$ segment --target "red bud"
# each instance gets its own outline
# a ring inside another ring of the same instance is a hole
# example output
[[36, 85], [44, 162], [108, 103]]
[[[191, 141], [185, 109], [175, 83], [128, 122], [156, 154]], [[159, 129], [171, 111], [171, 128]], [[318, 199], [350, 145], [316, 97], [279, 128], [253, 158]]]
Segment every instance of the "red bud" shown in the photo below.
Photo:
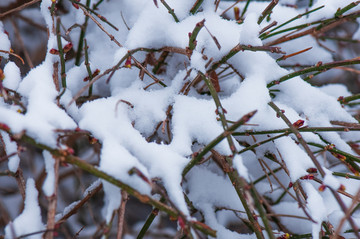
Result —
[[303, 126], [304, 122], [304, 120], [297, 120], [294, 124], [293, 122], [293, 126], [296, 128], [301, 128], [299, 127]]
[[59, 51], [57, 49], [51, 48], [53, 49], [50, 49], [49, 53], [55, 55], [59, 55]]
[[70, 41], [69, 43], [65, 45], [63, 49], [66, 54], [68, 52], [72, 49], [73, 45]]

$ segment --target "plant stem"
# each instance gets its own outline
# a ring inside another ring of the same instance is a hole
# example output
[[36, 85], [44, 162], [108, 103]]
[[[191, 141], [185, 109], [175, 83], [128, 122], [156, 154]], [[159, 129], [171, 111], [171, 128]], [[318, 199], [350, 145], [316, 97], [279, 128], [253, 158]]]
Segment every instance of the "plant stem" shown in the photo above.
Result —
[[177, 22], [178, 24], [179, 20], [176, 15], [174, 11], [175, 10], [171, 8], [165, 1], [166, 0], [160, 0], [163, 5], [165, 6], [168, 11], [173, 17], [176, 23]]
[[303, 147], [314, 164], [322, 177], [326, 176], [325, 175], [325, 173], [321, 166], [311, 151], [309, 147], [302, 137], [299, 131], [290, 121], [284, 114], [275, 104], [275, 103], [271, 101], [271, 102], [268, 103], [271, 108], [273, 108], [277, 115], [281, 117], [285, 123], [289, 126], [290, 130], [294, 133], [297, 138], [299, 142]]
[[264, 20], [266, 16], [270, 15], [274, 7], [278, 4], [279, 0], [272, 0], [270, 3], [265, 9], [260, 16], [257, 23], [260, 25], [263, 20]]
[[[360, 167], [354, 162], [356, 162], [360, 163], [360, 159], [357, 157], [345, 152], [335, 148], [336, 147], [330, 147], [324, 146], [320, 144], [309, 142], [308, 144], [316, 147], [321, 148], [324, 150], [326, 150], [334, 154], [334, 156], [338, 155], [338, 154], [343, 156], [344, 157], [340, 157], [340, 160], [345, 162], [349, 164], [352, 168], [352, 169], [356, 170], [357, 173], [360, 173]], [[339, 158], [338, 156], [337, 158]]]
[[61, 73], [60, 71], [61, 77], [62, 86], [65, 90], [66, 86], [66, 81], [65, 64], [64, 52], [61, 41], [60, 24], [60, 19], [61, 18], [57, 17], [56, 31], [57, 39], [58, 48], [60, 59]]
[[[84, 23], [81, 27], [80, 35], [79, 38], [77, 51], [75, 59], [75, 64], [76, 66], [80, 66], [80, 62], [83, 48], [83, 40], [84, 40], [89, 18], [86, 14]], [[87, 0], [86, 2], [86, 6], [89, 6], [90, 4], [90, 0]]]
[[360, 99], [360, 94], [355, 94], [353, 95], [341, 98], [340, 97], [338, 101], [342, 104], [347, 104], [349, 102]]
[[104, 17], [97, 13], [92, 9], [90, 7], [90, 0], [87, 0], [86, 5], [85, 5], [80, 2], [75, 1], [77, 0], [69, 0], [73, 3], [79, 5], [82, 10], [86, 9], [89, 13], [90, 12], [96, 16], [102, 21], [106, 23], [111, 27], [117, 31], [118, 31], [118, 28], [111, 23]]
[[[140, 231], [137, 237], [137, 239], [142, 239], [144, 237], [150, 226], [159, 212], [159, 209], [155, 207], [149, 215]], [[165, 198], [162, 197], [160, 200], [160, 202], [164, 203], [165, 202]]]
[[192, 52], [195, 48], [197, 43], [196, 44], [196, 39], [198, 34], [203, 27], [204, 27], [205, 19], [201, 20], [203, 21], [198, 22], [192, 32], [189, 37], [189, 46], [188, 48], [190, 52], [189, 54], [190, 56]]
[[348, 173], [335, 172], [331, 173], [335, 176], [343, 177], [348, 178], [357, 179], [355, 180], [360, 180], [360, 176], [356, 176]]
[[290, 73], [282, 77], [278, 80], [275, 80], [267, 84], [268, 89], [269, 88], [282, 82], [288, 80], [297, 76], [305, 74], [310, 72], [317, 71], [325, 71], [332, 68], [339, 66], [352, 65], [356, 64], [360, 64], [360, 57], [356, 57], [358, 58], [348, 59], [350, 60], [337, 61], [311, 67], [307, 68], [297, 71]]
[[[313, 22], [311, 23], [305, 24], [295, 27], [296, 29], [300, 29], [308, 27], [308, 26], [320, 23], [319, 25], [309, 29], [296, 34], [281, 37], [273, 41], [266, 44], [267, 45], [272, 46], [270, 45], [275, 45], [295, 39], [311, 34], [315, 36], [334, 28], [346, 22], [354, 20], [360, 16], [360, 11], [356, 11], [356, 12], [346, 15], [340, 18], [332, 18], [320, 21]], [[286, 30], [282, 30], [277, 33], [273, 33], [267, 36], [266, 38], [267, 38], [273, 35], [278, 34], [285, 31]], [[290, 28], [288, 29], [292, 29], [294, 28]]]
[[338, 18], [342, 16], [342, 14], [357, 6], [360, 2], [360, 1], [355, 1], [357, 2], [353, 2], [349, 4], [343, 8], [342, 8], [338, 10], [337, 11], [335, 14], [335, 18]]
[[[265, 175], [264, 175], [260, 177], [254, 181], [253, 182], [254, 185], [266, 178], [268, 177]], [[279, 167], [271, 171], [274, 173], [275, 173], [281, 170], [282, 168], [283, 167]], [[271, 175], [273, 173], [270, 172], [269, 174]]]
[[219, 66], [223, 64], [232, 57], [240, 51], [244, 51], [247, 50], [256, 52], [257, 51], [267, 51], [273, 53], [285, 53], [280, 50], [282, 48], [278, 47], [259, 46], [255, 46], [239, 44], [230, 50], [230, 52], [223, 57], [219, 61], [214, 63], [209, 71], [216, 70]]
[[[322, 132], [334, 131], [343, 132], [356, 131], [360, 131], [360, 127], [304, 127], [297, 129], [301, 132], [315, 132], [313, 133]], [[293, 133], [291, 132], [290, 132], [290, 128], [286, 128], [282, 129], [274, 130], [254, 131], [236, 132], [232, 133], [233, 136], [238, 136], [257, 135], [269, 134], [282, 133]]]
[[249, 4], [251, 0], [247, 0], [247, 1], [242, 12], [240, 16], [240, 19], [244, 19], [243, 18], [248, 8]]
[[207, 153], [212, 149], [226, 137], [231, 134], [239, 127], [247, 122], [256, 112], [256, 110], [245, 115], [239, 120], [232, 125], [225, 131], [218, 136], [202, 149], [200, 153], [199, 153], [195, 156], [193, 158], [189, 163], [184, 169], [181, 176], [185, 177], [188, 172], [204, 157], [206, 153]]
[[204, 0], [196, 0], [195, 4], [193, 6], [190, 11], [190, 13], [194, 15], [200, 7]]
[[272, 137], [266, 140], [259, 142], [256, 143], [239, 151], [238, 154], [244, 153], [245, 152], [249, 150], [251, 150], [264, 144], [275, 140], [276, 139], [280, 138], [281, 137], [289, 135], [292, 132], [285, 132], [285, 133], [278, 135], [274, 137]]
[[[255, 234], [258, 239], [263, 239], [264, 237], [260, 225], [254, 217], [253, 212], [248, 205], [248, 201], [245, 195], [246, 190], [250, 187], [243, 177], [240, 176], [237, 170], [233, 169], [233, 158], [237, 153], [237, 151], [233, 139], [229, 133], [226, 137], [232, 154], [231, 156], [226, 156], [225, 159], [227, 166], [230, 170], [226, 172], [235, 189], [242, 204], [246, 212], [248, 218], [251, 223], [251, 226]], [[225, 132], [230, 128], [228, 127], [225, 115], [226, 110], [223, 108], [216, 90], [211, 81], [208, 77], [200, 73], [208, 88], [210, 92], [216, 106], [216, 111], [218, 114], [223, 127]], [[270, 238], [275, 238], [273, 234], [268, 231]], [[264, 224], [268, 222], [266, 216], [263, 220]], [[258, 208], [259, 211], [263, 209]]]
[[[147, 195], [142, 194], [132, 187], [128, 185], [108, 174], [100, 170], [94, 166], [79, 158], [73, 155], [67, 153], [62, 150], [54, 149], [46, 145], [38, 143], [32, 138], [24, 134], [21, 138], [15, 139], [19, 142], [24, 142], [32, 145], [40, 149], [46, 150], [50, 152], [56, 159], [76, 166], [87, 172], [112, 184], [120, 188], [136, 198], [143, 203], [149, 204], [168, 214], [170, 217], [177, 218], [181, 215], [173, 208]], [[194, 228], [200, 231], [209, 236], [216, 237], [216, 231], [207, 226], [202, 224], [196, 223], [196, 221], [189, 221], [190, 225]]]
[[[281, 24], [278, 26], [272, 29], [268, 32], [264, 33], [259, 36], [260, 39], [264, 39], [270, 37], [269, 34], [269, 33], [273, 32], [278, 29], [296, 20], [301, 18], [302, 17], [310, 14], [324, 7], [324, 6], [325, 5], [321, 6], [310, 11], [306, 12], [302, 14], [300, 14], [294, 17], [282, 24]], [[265, 37], [266, 36], [268, 37]]]
[[[84, 43], [85, 47], [84, 45], [85, 59], [85, 65], [88, 73], [89, 79], [90, 82], [93, 78], [92, 73], [90, 66], [88, 54], [88, 47], [86, 39], [84, 37]], [[92, 93], [93, 84], [89, 86], [88, 96], [91, 97]]]
[[[317, 160], [313, 153], [311, 151], [308, 145], [303, 138], [298, 130], [290, 121], [278, 107], [272, 101], [268, 103], [271, 108], [273, 108], [276, 112], [283, 120], [286, 123], [297, 138], [299, 142], [303, 147], [310, 158], [313, 162], [318, 171], [323, 178], [325, 177], [325, 173], [319, 162]], [[330, 190], [344, 213], [346, 213], [347, 209], [344, 203], [337, 192], [331, 188], [330, 189]], [[356, 232], [358, 228], [350, 216], [348, 220], [352, 228], [353, 228]], [[355, 236], [359, 239], [360, 239], [359, 233], [355, 233]]]
[[255, 203], [255, 207], [257, 208], [259, 215], [264, 223], [265, 229], [270, 239], [275, 239], [274, 233], [273, 232], [269, 221], [267, 218], [267, 216], [264, 208], [259, 197], [258, 193], [255, 189], [255, 186], [251, 184], [250, 189], [252, 197], [253, 198]]

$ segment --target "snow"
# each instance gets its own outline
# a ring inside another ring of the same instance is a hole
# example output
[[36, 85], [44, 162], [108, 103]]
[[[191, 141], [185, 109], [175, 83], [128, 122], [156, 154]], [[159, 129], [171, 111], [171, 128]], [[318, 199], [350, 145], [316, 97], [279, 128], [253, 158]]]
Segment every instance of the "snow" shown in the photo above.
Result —
[[8, 158], [8, 167], [11, 172], [16, 173], [18, 169], [20, 163], [20, 159], [18, 153], [18, 148], [16, 142], [11, 141], [11, 140], [8, 134], [0, 132], [0, 139], [1, 137], [4, 143], [5, 143], [4, 148], [8, 156], [14, 154], [14, 153], [16, 154]]
[[[353, 2], [354, 1], [348, 0], [343, 1], [331, 0], [320, 0], [315, 2], [311, 9], [315, 9], [316, 8], [324, 5], [324, 7], [318, 11], [317, 10], [317, 14], [314, 14], [310, 15], [309, 19], [310, 21], [314, 21], [319, 20], [325, 18], [329, 18], [333, 17], [335, 12], [340, 8], [343, 8]], [[346, 14], [348, 14], [359, 10], [360, 6], [359, 5], [346, 12]]]
[[243, 25], [242, 24], [242, 29], [247, 29], [241, 31], [240, 38], [239, 42], [245, 45], [261, 46], [262, 44], [261, 40], [258, 37], [259, 33], [261, 29], [259, 25], [257, 23], [258, 18], [256, 14], [254, 13], [249, 13], [246, 18]]
[[55, 164], [55, 160], [52, 156], [48, 151], [44, 151], [43, 154], [44, 159], [45, 163], [46, 177], [42, 188], [46, 196], [48, 197], [52, 196], [55, 192], [54, 193], [55, 181], [55, 170], [54, 168]]
[[309, 209], [311, 217], [317, 222], [312, 223], [312, 237], [316, 239], [318, 239], [321, 228], [321, 223], [326, 219], [327, 211], [326, 206], [325, 208], [323, 199], [318, 192], [310, 183], [306, 182], [305, 184], [304, 182], [304, 188], [308, 196], [307, 201], [307, 206]]
[[[209, 171], [202, 167], [192, 169], [189, 174], [187, 183], [187, 187], [190, 192], [189, 195], [189, 199], [193, 202], [196, 207], [198, 206], [202, 207], [202, 205], [206, 204], [211, 205], [215, 207], [221, 207], [232, 208], [236, 210], [245, 211], [239, 200], [236, 192], [227, 176], [218, 175], [214, 173]], [[208, 190], [203, 190], [205, 188]], [[211, 187], [208, 186], [211, 185]], [[226, 197], [223, 196], [226, 195]]]
[[[14, 62], [9, 62], [5, 65], [4, 69], [4, 73], [5, 77], [3, 81], [3, 86], [9, 89], [13, 90], [17, 90], [18, 87], [21, 80], [20, 71], [20, 70], [16, 65]], [[1, 36], [0, 38], [1, 40]], [[1, 42], [0, 44], [1, 46]]]
[[201, 72], [205, 72], [207, 70], [205, 69], [206, 59], [205, 61], [202, 57], [202, 54], [196, 51], [194, 51], [191, 57], [191, 67]]
[[238, 171], [238, 173], [241, 177], [245, 178], [246, 181], [250, 181], [247, 168], [244, 166], [243, 161], [240, 155], [235, 155], [235, 157], [233, 159], [234, 168]]
[[[8, 52], [10, 52], [10, 50], [11, 44], [7, 34], [4, 31], [3, 23], [0, 20], [0, 50]], [[7, 58], [8, 58], [8, 54], [6, 53], [0, 52], [0, 56]]]
[[[124, 46], [119, 47], [90, 20], [86, 35], [89, 47], [91, 70], [99, 69], [101, 73], [113, 67], [130, 51], [137, 48], [147, 48], [131, 55], [142, 64], [150, 50], [158, 60], [163, 46], [185, 49], [189, 46], [189, 35], [199, 21], [205, 20], [205, 25], [198, 34], [196, 47], [190, 56], [170, 51], [163, 66], [165, 70], [153, 75], [166, 84], [166, 88], [154, 83], [154, 79], [146, 75], [141, 79], [141, 71], [134, 66], [130, 68], [123, 67], [124, 63], [114, 73], [110, 82], [106, 82], [108, 75], [99, 79], [94, 85], [93, 98], [83, 104], [70, 103], [75, 95], [89, 82], [82, 81], [88, 75], [84, 60], [76, 67], [72, 58], [66, 61], [67, 89], [56, 90], [54, 82], [54, 64], [59, 63], [59, 56], [50, 54], [48, 50], [58, 48], [56, 35], [52, 30], [55, 22], [49, 11], [52, 1], [44, 0], [41, 4], [41, 14], [50, 30], [47, 45], [47, 53], [43, 62], [21, 77], [19, 67], [12, 61], [5, 63], [3, 86], [16, 91], [21, 95], [21, 103], [28, 109], [22, 113], [17, 112], [19, 107], [0, 98], [0, 122], [8, 125], [14, 134], [24, 132], [38, 142], [53, 148], [63, 148], [57, 130], [73, 130], [78, 127], [89, 132], [101, 145], [98, 169], [144, 194], [157, 199], [160, 195], [152, 195], [152, 186], [137, 174], [129, 174], [130, 170], [136, 168], [150, 181], [155, 178], [165, 189], [171, 202], [186, 216], [191, 216], [184, 198], [185, 193], [204, 217], [205, 223], [217, 231], [218, 238], [255, 238], [255, 234], [243, 235], [227, 229], [226, 225], [234, 217], [214, 211], [221, 207], [243, 211], [243, 207], [234, 188], [226, 174], [211, 159], [201, 165], [197, 165], [183, 178], [182, 173], [194, 153], [199, 152], [224, 131], [218, 113], [223, 113], [228, 121], [228, 126], [250, 112], [257, 111], [246, 125], [241, 125], [236, 131], [252, 130], [256, 131], [289, 128], [268, 104], [272, 100], [292, 123], [303, 119], [306, 127], [332, 127], [331, 121], [357, 122], [347, 107], [343, 108], [337, 100], [339, 96], [350, 96], [350, 92], [344, 85], [334, 84], [318, 87], [310, 85], [297, 76], [269, 89], [266, 84], [292, 72], [280, 66], [276, 59], [280, 55], [262, 51], [240, 51], [215, 71], [218, 73], [228, 66], [238, 71], [227, 78], [218, 77], [221, 90], [218, 94], [224, 110], [216, 105], [202, 81], [185, 94], [183, 86], [192, 82], [198, 73], [207, 74], [206, 63], [212, 58], [214, 63], [220, 60], [239, 44], [255, 46], [264, 46], [275, 38], [263, 40], [259, 39], [259, 32], [270, 23], [265, 20], [258, 26], [257, 19], [269, 2], [252, 1], [242, 24], [218, 16], [232, 3], [222, 1], [216, 13], [212, 1], [204, 1], [201, 12], [190, 16], [189, 11], [194, 4], [193, 0], [166, 0], [181, 22], [177, 23], [160, 0], [158, 9], [152, 1], [139, 0], [107, 1], [100, 5], [98, 11], [118, 27], [117, 32], [102, 21], [103, 27]], [[287, 166], [289, 176], [282, 171], [276, 175], [283, 182], [295, 182], [301, 177], [308, 174], [307, 170], [315, 166], [293, 134], [274, 140], [245, 153], [233, 156], [233, 168], [249, 183], [265, 174], [258, 164], [258, 158], [262, 158], [273, 171], [281, 162]], [[280, 219], [292, 232], [301, 234], [312, 231], [313, 237], [318, 238], [322, 220], [337, 220], [341, 218], [338, 205], [328, 191], [318, 192], [314, 183], [300, 180], [308, 196], [305, 207], [317, 224], [294, 218]], [[319, 45], [314, 36], [306, 36], [301, 38], [278, 45], [287, 55], [312, 46], [308, 52], [290, 58], [279, 64], [315, 64], [319, 61], [332, 62], [334, 55]], [[12, 224], [17, 236], [43, 229], [34, 181], [30, 178], [27, 183], [25, 208], [23, 212]], [[347, 141], [359, 141], [359, 132], [308, 132], [301, 134], [305, 141], [325, 145], [324, 140], [335, 145], [338, 149], [356, 155]], [[88, 188], [84, 195], [102, 183], [104, 188], [103, 217], [108, 224], [121, 203], [121, 189], [102, 179], [95, 182]], [[318, 0], [311, 9], [325, 5], [318, 13], [295, 20], [284, 28], [291, 27], [325, 18], [332, 18], [337, 9], [345, 6], [352, 1]], [[282, 0], [274, 9], [270, 19], [280, 24], [306, 11], [304, 7], [297, 9], [289, 7], [284, 4], [294, 4], [296, 0]], [[353, 194], [360, 185], [331, 175], [335, 170], [319, 160], [326, 174], [322, 180], [326, 186], [336, 189], [343, 183]], [[42, 188], [46, 196], [53, 196], [55, 182], [54, 167], [55, 159], [45, 150], [43, 154], [47, 176]], [[273, 206], [275, 213], [305, 216], [294, 200], [288, 195], [279, 204]], [[242, 150], [240, 143], [252, 145], [279, 134], [270, 133], [266, 135], [233, 137], [236, 150]], [[83, 12], [72, 7], [68, 13], [61, 17], [65, 30], [75, 22], [81, 23], [85, 20]], [[7, 134], [1, 132], [7, 155], [17, 151], [17, 145]], [[0, 50], [10, 51], [10, 42], [0, 22]], [[228, 156], [233, 154], [225, 138], [213, 148], [221, 154]], [[20, 160], [16, 155], [9, 159], [8, 167], [11, 172], [17, 172]], [[255, 186], [260, 193], [271, 194], [269, 182], [265, 180]], [[274, 193], [269, 198], [276, 198], [283, 192], [277, 181], [271, 178]], [[70, 39], [78, 40], [79, 28], [62, 39], [63, 46]], [[6, 238], [12, 238], [11, 224], [6, 227]], [[263, 157], [268, 154], [273, 155], [280, 161], [274, 162]], [[66, 207], [62, 215], [73, 208], [76, 202]], [[121, 19], [120, 12], [129, 26], [129, 31]], [[147, 68], [151, 73], [154, 65], [148, 62]], [[242, 9], [246, 1], [236, 4]], [[359, 5], [348, 12], [359, 10]], [[350, 203], [349, 199], [344, 199], [346, 206]], [[219, 42], [220, 50], [212, 36]], [[232, 9], [226, 15], [233, 16]], [[25, 223], [30, 223], [25, 227], [19, 227]], [[86, 90], [81, 96], [89, 95]], [[360, 36], [359, 29], [354, 36]], [[339, 172], [347, 170], [344, 166]]]
[[341, 185], [338, 179], [334, 176], [333, 176], [331, 171], [325, 168], [322, 169], [326, 172], [324, 173], [326, 173], [324, 178], [323, 183], [328, 186], [335, 190], [337, 190], [339, 189]]
[[302, 149], [298, 147], [294, 141], [291, 138], [287, 137], [283, 137], [275, 140], [275, 144], [277, 148], [279, 151], [279, 153], [285, 162], [290, 174], [291, 181], [294, 182], [302, 176], [309, 174], [305, 171], [309, 168], [314, 167], [314, 166], [311, 160], [307, 154]]
[[[213, 139], [224, 131], [223, 130], [219, 122], [216, 121], [215, 107], [214, 103], [209, 100], [198, 99], [179, 95], [175, 99], [176, 101], [173, 107], [174, 111], [173, 120], [173, 139], [170, 145], [172, 148], [183, 155], [189, 155], [191, 152], [191, 146], [193, 141], [206, 145]], [[230, 153], [226, 142], [224, 141], [218, 144], [216, 149], [221, 151]], [[192, 121], [192, 124], [187, 123]], [[207, 129], [213, 129], [210, 131]]]
[[121, 197], [120, 188], [117, 187], [103, 180], [102, 185], [103, 183], [103, 188], [105, 195], [104, 199], [105, 203], [103, 210], [104, 217], [106, 221], [106, 224], [110, 222], [115, 211], [119, 208], [121, 200]]
[[[25, 204], [23, 212], [12, 222], [7, 225], [5, 229], [6, 235], [5, 233], [5, 238], [9, 239], [36, 232], [44, 230], [45, 228], [44, 224], [42, 223], [41, 212], [38, 202], [38, 192], [35, 187], [35, 181], [31, 178], [27, 180], [26, 187], [26, 193]], [[42, 238], [42, 233], [39, 233], [26, 238], [33, 239]]]
[[73, 202], [69, 205], [64, 208], [63, 212], [56, 215], [55, 214], [55, 219], [56, 221], [60, 220], [63, 216], [67, 214], [77, 206], [80, 201], [80, 200], [76, 201]]

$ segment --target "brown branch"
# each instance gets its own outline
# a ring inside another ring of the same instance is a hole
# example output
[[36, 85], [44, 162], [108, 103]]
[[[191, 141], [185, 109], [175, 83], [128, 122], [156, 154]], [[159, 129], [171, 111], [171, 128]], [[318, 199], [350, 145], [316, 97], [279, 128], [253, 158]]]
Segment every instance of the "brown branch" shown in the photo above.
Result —
[[[278, 116], [282, 118], [284, 122], [288, 125], [290, 129], [295, 135], [300, 144], [302, 145], [305, 151], [313, 162], [321, 176], [324, 177], [325, 173], [323, 169], [310, 149], [308, 145], [305, 141], [301, 135], [299, 131], [290, 121], [278, 107], [272, 102], [272, 101], [268, 103], [272, 109], [273, 108], [276, 112]], [[343, 212], [346, 213], [348, 210], [342, 199], [341, 199], [339, 195], [334, 189], [330, 188], [329, 188], [336, 200]], [[359, 236], [358, 228], [351, 217], [350, 218], [349, 216], [348, 221], [352, 228], [355, 232], [355, 236], [359, 239], [360, 239], [360, 234]]]
[[313, 27], [309, 29], [302, 32], [284, 37], [284, 36], [266, 44], [268, 46], [276, 45], [285, 42], [295, 39], [299, 38], [306, 35], [317, 35], [327, 31], [336, 27], [348, 21], [350, 21], [357, 17], [360, 13], [360, 11], [358, 11], [351, 14], [347, 15], [342, 18], [338, 19], [340, 18], [333, 19], [330, 23], [326, 23], [322, 25]]
[[22, 172], [21, 168], [18, 168], [17, 172], [15, 174], [15, 178], [19, 188], [20, 193], [25, 203], [25, 199], [26, 193], [25, 194], [26, 189], [26, 185], [25, 180], [23, 176], [23, 172]]
[[344, 217], [341, 219], [339, 224], [338, 225], [337, 229], [336, 229], [334, 238], [339, 238], [338, 235], [339, 235], [344, 224], [346, 220], [348, 220], [351, 215], [351, 214], [353, 210], [359, 202], [358, 200], [360, 197], [360, 188], [353, 199], [352, 203], [348, 209], [345, 213]]
[[0, 52], [9, 54], [18, 58], [18, 60], [19, 58], [23, 65], [24, 64], [25, 64], [24, 60], [18, 55], [12, 52], [3, 50], [0, 50]]
[[66, 214], [61, 217], [56, 223], [56, 224], [60, 224], [64, 222], [70, 217], [76, 213], [84, 204], [98, 192], [102, 189], [102, 184], [99, 184], [97, 187], [90, 191], [88, 193], [84, 198], [80, 201]]
[[127, 192], [122, 190], [121, 193], [121, 202], [120, 207], [118, 211], [118, 226], [117, 235], [117, 239], [121, 239], [123, 235], [125, 218], [125, 214], [126, 204], [128, 200], [128, 196]]
[[52, 231], [55, 227], [55, 217], [57, 205], [57, 193], [59, 174], [59, 165], [60, 161], [59, 160], [55, 160], [54, 169], [55, 180], [54, 185], [54, 194], [48, 198], [49, 202], [48, 208], [47, 219], [47, 231], [44, 235], [43, 238], [48, 239], [53, 239], [53, 237], [54, 235]]
[[11, 23], [14, 29], [14, 32], [17, 39], [20, 45], [21, 49], [22, 49], [26, 60], [30, 68], [34, 68], [34, 64], [33, 64], [30, 56], [28, 50], [27, 50], [22, 37], [21, 36], [19, 29], [14, 19], [12, 17], [11, 19]]
[[0, 14], [0, 19], [4, 18], [7, 15], [11, 13], [19, 11], [27, 7], [40, 1], [42, 0], [33, 0], [29, 2], [27, 2], [15, 8], [13, 8], [5, 12]]
[[114, 36], [107, 32], [103, 26], [88, 12], [85, 8], [80, 5], [79, 4], [79, 8], [81, 8], [86, 16], [87, 16], [92, 19], [101, 30], [109, 36], [110, 40], [115, 42], [119, 47], [122, 47], [122, 44], [121, 44], [116, 40]]

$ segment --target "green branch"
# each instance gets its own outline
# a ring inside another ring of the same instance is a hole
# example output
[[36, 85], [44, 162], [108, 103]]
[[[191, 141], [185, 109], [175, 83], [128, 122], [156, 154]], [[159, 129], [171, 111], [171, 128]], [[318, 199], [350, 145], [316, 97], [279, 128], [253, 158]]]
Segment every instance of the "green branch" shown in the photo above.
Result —
[[200, 7], [204, 0], [196, 0], [195, 4], [193, 6], [190, 11], [190, 13], [194, 15]]
[[296, 20], [301, 18], [302, 17], [310, 14], [314, 12], [319, 10], [325, 6], [323, 5], [310, 11], [308, 11], [302, 14], [300, 14], [283, 23], [267, 32], [264, 33], [259, 36], [260, 39], [264, 39], [269, 37], [273, 35], [269, 35], [269, 33], [273, 32], [278, 29]]
[[342, 16], [343, 14], [344, 13], [357, 6], [360, 2], [360, 1], [355, 1], [357, 2], [353, 2], [344, 7], [345, 8], [338, 9], [336, 13], [335, 14], [335, 18], [338, 18]]
[[274, 7], [278, 4], [279, 0], [272, 0], [270, 3], [265, 9], [260, 16], [257, 23], [260, 25], [263, 20], [264, 20], [266, 16], [270, 15]]
[[[53, 157], [64, 162], [74, 165], [87, 172], [112, 184], [120, 188], [136, 198], [143, 203], [149, 204], [163, 212], [167, 213], [170, 217], [177, 218], [180, 216], [176, 210], [160, 201], [156, 200], [149, 196], [141, 193], [132, 187], [128, 185], [108, 174], [102, 171], [94, 166], [83, 160], [75, 156], [70, 154], [64, 150], [54, 149], [46, 145], [38, 143], [32, 138], [24, 134], [20, 138], [12, 137], [18, 142], [24, 142], [32, 145], [40, 149], [45, 150], [51, 153]], [[203, 224], [198, 223], [195, 221], [189, 221], [190, 225], [194, 228], [198, 230], [209, 236], [216, 237], [216, 231], [207, 226]]]
[[206, 153], [210, 152], [211, 148], [212, 149], [226, 137], [229, 135], [233, 134], [233, 130], [234, 131], [239, 127], [247, 122], [256, 112], [256, 110], [245, 115], [239, 120], [237, 121], [232, 125], [225, 131], [218, 136], [207, 145], [197, 154], [193, 158], [184, 169], [181, 176], [185, 177], [188, 172], [198, 163], [199, 163]]
[[351, 59], [340, 61], [330, 62], [332, 63], [321, 64], [290, 73], [284, 76], [277, 80], [275, 80], [267, 84], [267, 87], [270, 88], [275, 85], [281, 84], [280, 83], [295, 77], [298, 76], [308, 73], [316, 71], [325, 71], [335, 67], [349, 65], [360, 64], [360, 57], [359, 57]]
[[[360, 131], [360, 128], [354, 127], [304, 127], [297, 129], [301, 132], [311, 132], [315, 133], [320, 132], [329, 132], [333, 131], [338, 132]], [[243, 132], [235, 132], [231, 135], [235, 136], [239, 136], [256, 135], [270, 134], [281, 133], [288, 133], [286, 134], [292, 133], [289, 128], [283, 128], [285, 129], [272, 130], [256, 131], [250, 130]]]
[[188, 46], [189, 55], [191, 55], [193, 50], [194, 50], [197, 44], [196, 39], [198, 34], [203, 27], [204, 27], [205, 19], [201, 20], [203, 21], [198, 22], [195, 26], [195, 27], [192, 32], [193, 33], [189, 33], [189, 48]]
[[179, 20], [176, 15], [174, 11], [175, 10], [171, 8], [165, 1], [166, 0], [160, 0], [161, 2], [165, 7], [168, 11], [173, 17], [176, 23], [177, 22], [178, 24]]
[[[228, 142], [232, 155], [228, 156], [225, 156], [226, 167], [230, 169], [226, 172], [246, 212], [248, 218], [250, 222], [250, 225], [255, 234], [258, 239], [265, 239], [259, 224], [256, 220], [253, 215], [253, 211], [248, 205], [248, 200], [245, 195], [245, 193], [251, 186], [246, 182], [244, 178], [239, 175], [238, 171], [233, 168], [233, 157], [237, 154], [237, 150], [234, 143], [232, 136], [229, 134], [225, 136]], [[200, 72], [201, 75], [210, 92], [216, 106], [216, 111], [220, 118], [223, 128], [226, 133], [229, 129], [225, 115], [226, 111], [223, 107], [221, 103], [220, 99], [214, 86], [209, 78], [205, 75]], [[266, 228], [270, 239], [275, 239], [273, 233]], [[266, 217], [262, 218], [264, 225], [268, 220]], [[258, 208], [259, 211], [264, 209]], [[253, 114], [253, 112], [249, 114]]]

